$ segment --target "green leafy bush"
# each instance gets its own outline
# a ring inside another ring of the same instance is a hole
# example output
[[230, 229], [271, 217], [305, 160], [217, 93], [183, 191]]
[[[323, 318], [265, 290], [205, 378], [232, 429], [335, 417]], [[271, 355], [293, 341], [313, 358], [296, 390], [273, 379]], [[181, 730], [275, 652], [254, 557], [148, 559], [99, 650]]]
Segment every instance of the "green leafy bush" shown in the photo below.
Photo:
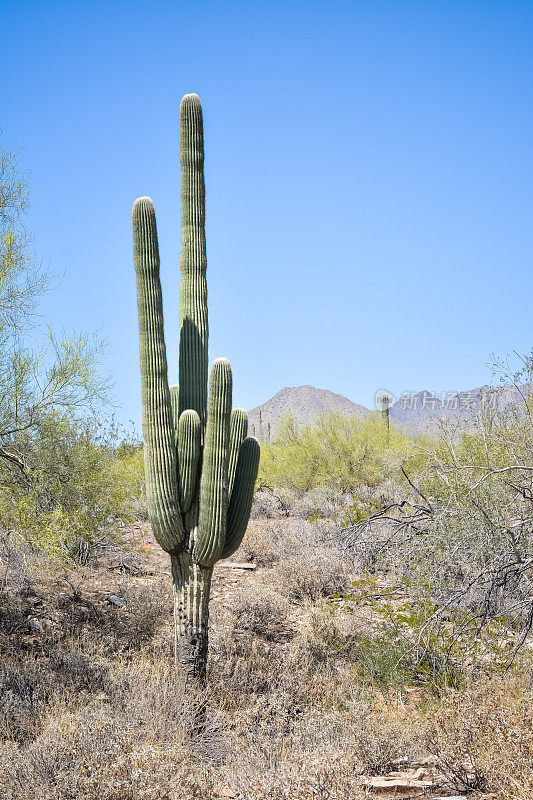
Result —
[[262, 446], [262, 452], [259, 476], [259, 484], [305, 491], [322, 486], [327, 486], [340, 493], [365, 485], [373, 487], [377, 486], [398, 470], [401, 458], [411, 440], [395, 429], [388, 431], [380, 416], [371, 416], [363, 420], [334, 413], [319, 417], [315, 425], [298, 428], [288, 420], [281, 426], [276, 441]]
[[112, 425], [106, 426], [96, 422], [69, 419], [66, 415], [50, 414], [42, 416], [33, 427], [16, 435], [11, 442], [11, 449], [19, 454], [24, 468], [4, 460], [0, 462], [0, 504], [3, 528], [22, 538], [25, 542], [50, 555], [83, 561], [92, 547], [101, 538], [142, 513], [142, 499], [144, 488], [142, 449], [130, 442], [121, 442], [119, 433]]

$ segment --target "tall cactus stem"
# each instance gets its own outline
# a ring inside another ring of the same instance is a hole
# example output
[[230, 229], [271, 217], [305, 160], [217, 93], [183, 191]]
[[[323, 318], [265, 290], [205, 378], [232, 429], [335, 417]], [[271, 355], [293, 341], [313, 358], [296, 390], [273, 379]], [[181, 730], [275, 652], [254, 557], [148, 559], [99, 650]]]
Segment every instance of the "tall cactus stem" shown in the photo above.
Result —
[[179, 413], [191, 408], [199, 414], [203, 431], [206, 424], [208, 367], [208, 318], [207, 303], [205, 217], [204, 150], [202, 109], [199, 97], [195, 94], [188, 94], [182, 99], [180, 110], [181, 209], [181, 271], [179, 333]]
[[201, 425], [199, 416], [196, 411], [188, 410], [181, 414], [178, 427], [178, 445], [177, 449], [179, 470], [180, 504], [183, 515], [188, 512], [192, 502], [196, 488], [201, 449]]
[[260, 452], [259, 444], [255, 438], [249, 437], [243, 441], [240, 449], [235, 478], [235, 483], [228, 508], [226, 541], [220, 558], [226, 558], [233, 554], [241, 544], [249, 520], [254, 490], [258, 472]]
[[179, 418], [179, 386], [176, 384], [170, 386], [170, 395], [172, 416], [174, 435], [175, 446], [177, 447], [178, 436]]

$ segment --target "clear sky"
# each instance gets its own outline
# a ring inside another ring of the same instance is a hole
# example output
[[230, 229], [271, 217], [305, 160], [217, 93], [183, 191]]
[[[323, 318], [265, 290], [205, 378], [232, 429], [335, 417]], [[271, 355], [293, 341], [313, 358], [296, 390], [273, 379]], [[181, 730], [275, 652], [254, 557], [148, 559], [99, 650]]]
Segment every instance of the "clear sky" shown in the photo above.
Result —
[[109, 342], [108, 367], [115, 377], [120, 419], [140, 421], [138, 340], [131, 240], [131, 206], [137, 195], [151, 195], [158, 215], [170, 377], [176, 381], [179, 232], [178, 105], [182, 94], [196, 91], [202, 99], [205, 119], [210, 355], [230, 357], [234, 374], [234, 404], [251, 408], [286, 385], [313, 384], [371, 406], [376, 388], [385, 387], [396, 393], [425, 388], [435, 391], [465, 390], [490, 381], [489, 354], [529, 351], [533, 344], [531, 317], [533, 234], [533, 2], [473, 0], [283, 2], [123, 1], [0, 0], [0, 122], [5, 147], [20, 149], [34, 189], [29, 223], [38, 257], [64, 278], [42, 307], [56, 328], [100, 330]]

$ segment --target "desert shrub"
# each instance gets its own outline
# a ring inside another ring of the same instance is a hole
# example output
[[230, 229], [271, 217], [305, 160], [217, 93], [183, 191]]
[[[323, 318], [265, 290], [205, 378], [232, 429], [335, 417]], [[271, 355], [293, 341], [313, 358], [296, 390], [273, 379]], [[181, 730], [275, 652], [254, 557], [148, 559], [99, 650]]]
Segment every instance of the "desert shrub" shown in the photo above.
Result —
[[0, 669], [0, 734], [2, 739], [12, 741], [23, 742], [33, 738], [41, 727], [43, 707], [50, 697], [51, 693], [50, 681], [43, 681], [34, 665], [30, 665], [24, 669], [15, 665], [4, 664]]
[[30, 572], [30, 562], [35, 561], [28, 547], [16, 546], [11, 540], [10, 534], [4, 531], [0, 533], [0, 547], [1, 591], [11, 596], [20, 593], [28, 591], [32, 584]]
[[10, 446], [24, 454], [25, 470], [23, 474], [7, 461], [0, 462], [0, 504], [4, 529], [10, 530], [27, 544], [52, 556], [84, 561], [97, 541], [131, 519], [133, 514], [141, 514], [144, 481], [141, 449], [120, 445], [119, 433], [112, 424], [107, 426], [95, 420], [74, 420], [54, 414], [43, 415], [26, 431], [18, 432]]
[[336, 414], [321, 416], [315, 425], [292, 429], [272, 444], [263, 445], [258, 483], [274, 487], [305, 491], [327, 486], [332, 497], [361, 485], [376, 486], [396, 471], [409, 441], [402, 433], [393, 429], [388, 432], [380, 417], [372, 416], [361, 420]]
[[105, 687], [107, 682], [108, 668], [102, 659], [72, 648], [66, 651], [57, 650], [52, 653], [48, 661], [48, 669], [53, 673], [58, 684], [70, 692], [76, 692], [86, 691], [95, 692], [102, 691]]
[[291, 609], [290, 605], [285, 597], [271, 588], [258, 582], [252, 582], [241, 587], [232, 598], [231, 609], [234, 619], [233, 634], [249, 633], [269, 641], [285, 641], [293, 635], [293, 627], [290, 622]]
[[288, 555], [280, 560], [267, 579], [278, 587], [289, 598], [298, 601], [309, 601], [313, 602], [330, 595], [345, 591], [348, 571], [347, 566], [334, 547], [321, 547], [302, 547], [299, 553]]
[[302, 633], [302, 643], [306, 650], [319, 663], [333, 662], [347, 671], [352, 682], [358, 686], [367, 687], [371, 690], [399, 689], [418, 682], [409, 654], [410, 649], [408, 643], [386, 630], [382, 629], [373, 618], [355, 615], [351, 606], [337, 600], [326, 604], [318, 604], [312, 611], [306, 629]]
[[223, 705], [229, 709], [248, 707], [250, 697], [257, 695], [268, 696], [281, 693], [286, 699], [286, 703], [289, 707], [296, 703], [300, 690], [300, 676], [288, 673], [286, 660], [280, 650], [273, 642], [258, 638], [235, 636], [231, 628], [214, 628], [211, 640], [211, 655], [208, 665], [209, 685], [216, 696], [223, 699]]
[[191, 752], [186, 743], [186, 732], [179, 729], [179, 720], [173, 729], [173, 738], [156, 742], [142, 735], [142, 731], [125, 717], [119, 716], [105, 703], [76, 709], [72, 707], [60, 709], [51, 717], [44, 732], [25, 751], [4, 745], [0, 750], [0, 789], [5, 800], [29, 800], [36, 797], [46, 800], [65, 800], [72, 797], [82, 797], [88, 800], [132, 800], [140, 795], [151, 800], [199, 797], [209, 782], [205, 769], [195, 775], [190, 772]]
[[[61, 626], [54, 632], [54, 640], [64, 644], [74, 640], [81, 649], [97, 656], [109, 656], [134, 652], [151, 647], [155, 636], [168, 620], [165, 614], [171, 614], [171, 592], [166, 582], [159, 582], [153, 585], [143, 586], [131, 586], [122, 592], [122, 597], [126, 602], [125, 606], [117, 607], [109, 603], [104, 605], [96, 604], [77, 590], [68, 595], [61, 595], [56, 604], [62, 613]], [[165, 655], [169, 655], [170, 645], [168, 638], [165, 643], [158, 642], [156, 646], [163, 649]]]
[[271, 495], [278, 503], [278, 517], [300, 517], [313, 522], [334, 518], [346, 501], [348, 494], [340, 492], [331, 487], [325, 486], [319, 486], [306, 490], [298, 490], [282, 486], [271, 490]]
[[283, 526], [270, 520], [262, 520], [252, 521], [249, 525], [242, 543], [238, 552], [247, 561], [253, 562], [260, 567], [271, 567], [279, 561], [280, 555], [280, 539], [283, 538], [284, 530]]
[[508, 665], [514, 643], [503, 635], [499, 624], [486, 625], [473, 636], [470, 616], [453, 608], [437, 625], [434, 618], [440, 616], [440, 607], [421, 595], [419, 586], [412, 595], [412, 587], [405, 580], [394, 586], [386, 585], [374, 575], [366, 574], [351, 583], [350, 591], [322, 606], [314, 621], [317, 644], [332, 653], [344, 653], [354, 666], [354, 673], [359, 683], [376, 685], [381, 688], [409, 686], [417, 686], [442, 692], [452, 687], [458, 687], [468, 682], [468, 675], [478, 675], [486, 671], [503, 671]]
[[41, 730], [48, 712], [50, 704], [69, 693], [90, 692], [99, 692], [105, 687], [107, 678], [107, 668], [101, 661], [81, 652], [74, 650], [67, 651], [55, 650], [48, 659], [36, 659], [31, 656], [19, 661], [15, 660], [6, 663], [0, 667], [0, 739], [22, 742], [33, 740]]
[[[453, 671], [490, 665], [496, 667], [511, 663], [517, 651], [525, 642], [533, 624], [533, 542], [530, 523], [533, 470], [533, 427], [529, 415], [523, 411], [508, 410], [500, 415], [482, 415], [459, 436], [444, 435], [433, 445], [415, 445], [403, 468], [410, 482], [408, 491], [387, 504], [372, 508], [372, 501], [357, 512], [338, 535], [358, 566], [364, 565], [387, 576], [388, 585], [404, 592], [403, 614], [413, 649], [439, 672], [440, 666]], [[392, 616], [402, 623], [397, 609]]]
[[299, 518], [284, 518], [253, 521], [249, 526], [239, 552], [247, 560], [253, 561], [259, 566], [270, 567], [278, 563], [281, 558], [296, 555], [304, 549], [325, 544], [330, 534], [330, 529], [321, 523], [313, 524]]
[[405, 756], [406, 733], [400, 719], [392, 721], [383, 714], [378, 712], [368, 701], [350, 709], [350, 714], [353, 720], [357, 711], [357, 723], [353, 725], [352, 735], [353, 739], [352, 747], [359, 763], [359, 771], [369, 774], [384, 774], [393, 768], [393, 762]]
[[347, 713], [330, 712], [319, 714], [311, 710], [301, 712], [288, 728], [284, 727], [273, 730], [257, 729], [246, 720], [246, 725], [240, 725], [230, 735], [238, 755], [230, 770], [231, 784], [239, 788], [245, 798], [287, 800], [302, 800], [309, 797], [325, 797], [339, 800], [364, 798], [367, 794], [357, 775], [377, 765], [386, 767], [402, 748], [404, 737], [398, 737], [399, 731], [371, 711], [367, 703], [364, 711], [358, 703]]
[[285, 505], [278, 492], [271, 488], [260, 485], [257, 489], [254, 495], [254, 500], [251, 512], [251, 520], [255, 519], [285, 517], [289, 515], [289, 511]]
[[330, 539], [331, 531], [329, 527], [320, 521], [311, 523], [300, 518], [291, 517], [283, 519], [254, 521], [250, 525], [239, 552], [248, 560], [253, 561], [259, 566], [271, 568], [264, 574], [263, 581], [277, 589], [288, 598], [299, 601], [313, 601], [321, 597], [344, 591], [348, 572], [348, 565]]
[[194, 721], [198, 709], [204, 701], [203, 692], [186, 691], [181, 676], [170, 659], [154, 658], [144, 650], [136, 659], [116, 662], [108, 688], [108, 699], [118, 716], [127, 718], [131, 726], [141, 728], [155, 741], [166, 741], [176, 737], [184, 740], [195, 733]]
[[447, 787], [454, 791], [488, 790], [497, 792], [497, 796], [503, 800], [527, 800], [533, 794], [533, 698], [530, 682], [526, 676], [507, 676], [481, 680], [462, 692], [449, 692], [435, 711], [430, 715], [422, 738], [424, 747], [435, 755], [438, 767], [445, 777]]

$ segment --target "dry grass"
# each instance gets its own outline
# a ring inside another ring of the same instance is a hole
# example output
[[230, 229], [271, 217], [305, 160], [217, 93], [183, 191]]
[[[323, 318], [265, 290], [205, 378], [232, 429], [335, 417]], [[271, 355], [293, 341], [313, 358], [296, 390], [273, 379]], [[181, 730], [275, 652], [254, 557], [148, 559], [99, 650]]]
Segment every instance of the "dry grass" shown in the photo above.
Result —
[[[378, 690], [357, 680], [350, 644], [350, 619], [346, 635], [329, 624], [324, 599], [346, 580], [346, 567], [319, 527], [298, 519], [254, 521], [250, 538], [240, 555], [264, 563], [219, 603], [213, 603], [208, 696], [186, 694], [170, 660], [170, 617], [168, 580], [127, 578], [122, 590], [128, 606], [118, 609], [90, 598], [83, 589], [41, 589], [41, 618], [52, 617], [56, 622], [35, 638], [27, 624], [37, 605], [26, 581], [11, 580], [18, 589], [3, 597], [0, 637], [2, 664], [0, 675], [0, 797], [12, 800], [178, 800], [232, 796], [239, 800], [301, 800], [312, 797], [333, 800], [356, 800], [366, 795], [360, 776], [388, 771], [396, 760], [434, 755], [451, 787], [466, 788], [460, 781], [469, 779], [471, 787], [494, 789], [503, 800], [531, 798], [533, 791], [531, 775], [533, 719], [531, 689], [525, 678], [509, 675], [479, 682], [477, 686], [440, 697], [427, 691]], [[205, 729], [195, 730], [196, 708], [208, 701]]]
[[343, 592], [346, 588], [348, 575], [348, 564], [341, 557], [338, 550], [329, 543], [329, 530], [324, 522], [313, 523], [297, 518], [257, 521], [252, 524], [241, 549], [242, 557], [255, 562], [258, 566], [271, 568], [262, 576], [264, 581], [291, 600], [296, 601], [316, 601], [329, 595]]
[[533, 693], [530, 679], [523, 674], [492, 677], [461, 692], [454, 691], [447, 694], [442, 703], [426, 721], [427, 729], [422, 743], [433, 753], [450, 789], [459, 792], [494, 790], [501, 800], [529, 800], [533, 795]]

